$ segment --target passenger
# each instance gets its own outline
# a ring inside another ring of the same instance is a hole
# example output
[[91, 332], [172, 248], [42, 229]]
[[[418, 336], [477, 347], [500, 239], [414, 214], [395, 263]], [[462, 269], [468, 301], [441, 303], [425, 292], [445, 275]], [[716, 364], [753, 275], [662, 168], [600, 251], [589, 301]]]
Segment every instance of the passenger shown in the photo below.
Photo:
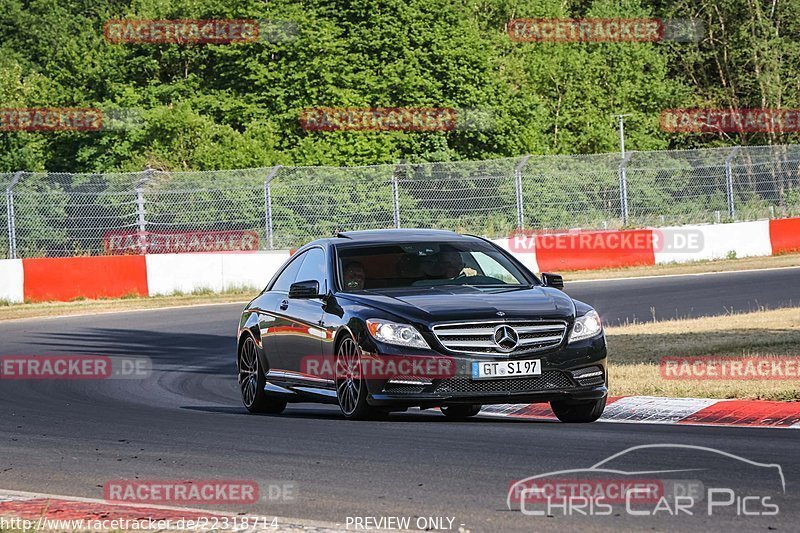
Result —
[[365, 271], [363, 265], [356, 261], [351, 261], [345, 267], [343, 273], [344, 283], [345, 289], [349, 291], [356, 290], [363, 290], [365, 283]]

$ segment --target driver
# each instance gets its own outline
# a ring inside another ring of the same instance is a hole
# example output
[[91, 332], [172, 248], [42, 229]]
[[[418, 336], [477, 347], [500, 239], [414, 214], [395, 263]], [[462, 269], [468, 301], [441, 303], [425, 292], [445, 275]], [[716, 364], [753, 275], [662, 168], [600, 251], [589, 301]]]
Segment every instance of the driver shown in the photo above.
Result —
[[440, 257], [440, 262], [442, 269], [445, 278], [453, 279], [463, 274], [465, 264], [460, 253], [456, 251], [447, 251], [445, 252], [441, 252]]
[[363, 290], [365, 282], [365, 273], [363, 265], [356, 261], [351, 261], [344, 267], [343, 276], [344, 285], [346, 290]]

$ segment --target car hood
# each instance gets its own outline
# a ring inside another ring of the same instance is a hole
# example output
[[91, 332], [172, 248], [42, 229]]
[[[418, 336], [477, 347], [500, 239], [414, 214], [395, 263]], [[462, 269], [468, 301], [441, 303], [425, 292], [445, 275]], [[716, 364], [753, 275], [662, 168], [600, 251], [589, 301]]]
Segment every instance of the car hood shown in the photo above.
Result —
[[505, 319], [557, 318], [566, 319], [575, 316], [575, 304], [565, 293], [556, 289], [539, 286], [507, 289], [480, 289], [464, 286], [449, 286], [447, 287], [434, 287], [393, 289], [342, 294], [343, 298], [396, 315], [411, 321], [426, 323], [448, 321], [494, 319], [501, 317]]

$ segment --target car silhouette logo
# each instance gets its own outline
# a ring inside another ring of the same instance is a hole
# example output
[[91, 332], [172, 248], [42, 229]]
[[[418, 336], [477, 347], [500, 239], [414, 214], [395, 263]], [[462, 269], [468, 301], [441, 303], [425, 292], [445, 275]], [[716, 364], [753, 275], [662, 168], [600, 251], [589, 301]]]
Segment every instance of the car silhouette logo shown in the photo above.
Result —
[[511, 327], [507, 325], [501, 325], [496, 327], [493, 335], [494, 341], [498, 349], [503, 352], [511, 352], [516, 348], [519, 342], [519, 337], [516, 331]]
[[[732, 460], [728, 467], [735, 477], [745, 465], [767, 469], [773, 479], [780, 484], [780, 492], [774, 489], [777, 494], [786, 494], [786, 483], [781, 465], [774, 463], [761, 463], [717, 449], [703, 446], [684, 444], [657, 443], [633, 446], [612, 455], [587, 468], [566, 469], [539, 474], [516, 481], [510, 486], [507, 497], [507, 507], [511, 510], [515, 509], [514, 505], [518, 505], [520, 494], [523, 500], [538, 494], [535, 484], [537, 480], [551, 481], [561, 479], [568, 483], [576, 483], [580, 480], [587, 479], [608, 480], [614, 476], [636, 480], [638, 476], [648, 476], [647, 480], [656, 479], [664, 483], [670, 481], [673, 474], [694, 472], [698, 477], [710, 469], [706, 466], [694, 467], [684, 459], [685, 468], [647, 468], [643, 469], [625, 465], [624, 460], [635, 452], [641, 451], [651, 458], [658, 457], [657, 450], [666, 450], [673, 456], [683, 453], [699, 452]], [[703, 479], [689, 481], [703, 484]]]

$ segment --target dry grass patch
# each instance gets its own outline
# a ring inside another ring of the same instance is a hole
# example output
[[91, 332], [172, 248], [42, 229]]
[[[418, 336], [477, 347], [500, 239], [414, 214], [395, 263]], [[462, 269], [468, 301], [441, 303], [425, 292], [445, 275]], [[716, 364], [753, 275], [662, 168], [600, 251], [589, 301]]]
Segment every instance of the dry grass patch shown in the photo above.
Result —
[[224, 303], [239, 303], [243, 305], [257, 295], [260, 289], [243, 289], [216, 294], [210, 291], [202, 290], [192, 294], [177, 294], [166, 296], [144, 297], [134, 297], [119, 299], [88, 300], [84, 299], [68, 302], [48, 302], [0, 305], [0, 320], [54, 316], [81, 315], [94, 313], [133, 310], [155, 309], [169, 307]]
[[661, 378], [660, 363], [662, 357], [720, 356], [757, 357], [800, 356], [800, 308], [782, 309], [704, 318], [645, 323], [607, 328], [609, 354], [609, 375], [611, 395], [645, 395], [679, 397], [742, 398], [780, 400], [800, 400], [800, 379], [770, 380], [675, 380]]

